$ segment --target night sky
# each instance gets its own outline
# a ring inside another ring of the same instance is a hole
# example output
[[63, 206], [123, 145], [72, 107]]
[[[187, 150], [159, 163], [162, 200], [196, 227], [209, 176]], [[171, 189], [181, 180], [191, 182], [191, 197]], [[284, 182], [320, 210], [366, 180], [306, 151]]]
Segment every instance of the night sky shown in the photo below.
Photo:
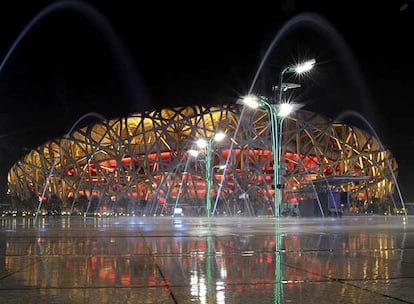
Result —
[[[76, 2], [30, 1], [12, 1], [3, 3], [0, 13], [0, 53], [3, 63], [0, 73], [0, 96], [2, 104], [0, 115], [0, 198], [6, 189], [6, 174], [12, 164], [31, 149], [54, 137], [62, 137], [82, 115], [94, 111], [110, 119], [136, 112], [171, 106], [202, 104], [232, 103], [248, 92], [261, 60], [273, 39], [280, 37], [269, 57], [254, 90], [264, 92], [278, 82], [278, 74], [282, 68], [301, 59], [314, 58], [318, 61], [315, 70], [305, 78], [300, 80], [302, 87], [293, 95], [306, 109], [334, 117], [346, 110], [357, 111], [370, 125], [353, 118], [348, 121], [366, 129], [374, 129], [383, 145], [393, 152], [400, 166], [399, 183], [405, 202], [414, 202], [414, 189], [411, 185], [414, 167], [412, 155], [414, 146], [413, 121], [414, 51], [414, 1], [381, 1], [364, 4], [360, 1], [281, 1], [245, 3], [237, 2], [190, 2], [186, 4], [174, 2], [159, 3], [128, 1], [101, 1]], [[18, 37], [27, 30], [6, 61], [4, 60]], [[293, 20], [298, 21], [289, 28], [282, 27]], [[26, 28], [36, 15], [39, 21]]]

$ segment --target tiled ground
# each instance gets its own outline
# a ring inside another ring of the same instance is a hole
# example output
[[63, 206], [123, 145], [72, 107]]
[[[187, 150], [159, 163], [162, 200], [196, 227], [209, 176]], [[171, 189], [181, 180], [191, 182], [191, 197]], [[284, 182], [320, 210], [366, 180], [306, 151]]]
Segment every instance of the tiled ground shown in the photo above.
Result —
[[414, 303], [414, 217], [359, 216], [336, 218], [245, 218], [129, 217], [95, 218], [67, 217], [31, 218], [0, 218], [0, 303], [238, 303]]

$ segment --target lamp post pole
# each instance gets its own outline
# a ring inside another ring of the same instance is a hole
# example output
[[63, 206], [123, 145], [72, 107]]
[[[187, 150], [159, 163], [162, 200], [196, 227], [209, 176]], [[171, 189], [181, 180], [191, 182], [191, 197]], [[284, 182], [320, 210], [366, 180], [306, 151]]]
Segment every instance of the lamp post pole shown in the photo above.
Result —
[[[280, 216], [280, 209], [282, 205], [282, 192], [283, 188], [281, 179], [281, 175], [280, 168], [281, 170], [282, 146], [282, 138], [283, 122], [286, 116], [288, 116], [292, 110], [288, 103], [283, 103], [282, 100], [283, 92], [287, 90], [290, 87], [283, 83], [283, 78], [286, 73], [295, 73], [300, 74], [308, 71], [312, 69], [316, 62], [314, 58], [299, 64], [286, 67], [280, 72], [278, 89], [277, 108], [273, 124], [276, 129], [277, 129], [275, 133], [277, 138], [276, 139], [275, 144], [277, 148], [277, 155], [275, 163], [274, 161], [275, 187], [275, 203], [278, 207], [277, 209], [276, 216]], [[294, 86], [293, 88], [301, 86], [300, 85]]]
[[211, 203], [211, 153], [212, 145], [214, 138], [215, 137], [211, 137], [208, 141], [206, 148], [206, 153], [205, 157], [206, 161], [206, 207], [207, 217], [210, 217]]
[[273, 164], [274, 176], [273, 180], [274, 194], [274, 216], [279, 218], [280, 214], [280, 210], [281, 194], [278, 190], [278, 188], [282, 188], [278, 184], [280, 180], [279, 175], [279, 170], [278, 170], [280, 159], [279, 146], [279, 139], [278, 116], [280, 112], [279, 109], [279, 105], [274, 103], [270, 103], [268, 97], [262, 96], [258, 98], [254, 96], [249, 98], [247, 97], [244, 98], [243, 102], [252, 108], [263, 107], [267, 109], [270, 122], [271, 144], [272, 151], [273, 157]]
[[205, 167], [206, 174], [205, 172], [206, 194], [206, 207], [207, 217], [210, 217], [211, 203], [211, 171], [212, 169], [211, 162], [212, 146], [214, 141], [221, 141], [226, 136], [223, 132], [218, 132], [212, 137], [207, 140], [203, 139], [198, 139], [197, 144], [200, 148], [204, 148], [206, 149], [205, 154], [205, 163], [206, 169]]
[[268, 110], [271, 127], [271, 141], [273, 157], [274, 181], [274, 217], [280, 217], [280, 210], [282, 203], [282, 190], [280, 166], [282, 155], [282, 132], [283, 122], [286, 116], [288, 116], [293, 109], [293, 105], [289, 103], [283, 103], [282, 98], [283, 92], [287, 90], [287, 89], [300, 87], [300, 85], [291, 84], [289, 85], [283, 83], [283, 78], [286, 73], [303, 73], [312, 69], [315, 63], [315, 59], [312, 59], [297, 65], [292, 65], [285, 68], [280, 72], [279, 83], [278, 87], [273, 88], [278, 91], [277, 97], [273, 98], [273, 102], [269, 102], [272, 98], [261, 96], [259, 98], [250, 96], [244, 98], [243, 102], [249, 106], [255, 108], [265, 106]]
[[284, 86], [283, 81], [284, 74], [288, 72], [293, 71], [294, 67], [290, 66], [283, 69], [280, 73], [279, 80], [278, 93], [278, 97], [275, 103], [271, 105], [273, 111], [272, 115], [273, 117], [272, 122], [274, 141], [273, 151], [274, 159], [274, 192], [275, 214], [276, 217], [280, 217], [280, 213], [282, 205], [282, 190], [280, 166], [281, 159], [282, 141], [282, 124], [285, 116], [279, 115], [280, 111], [280, 107], [282, 103], [282, 98], [283, 92], [288, 88]]

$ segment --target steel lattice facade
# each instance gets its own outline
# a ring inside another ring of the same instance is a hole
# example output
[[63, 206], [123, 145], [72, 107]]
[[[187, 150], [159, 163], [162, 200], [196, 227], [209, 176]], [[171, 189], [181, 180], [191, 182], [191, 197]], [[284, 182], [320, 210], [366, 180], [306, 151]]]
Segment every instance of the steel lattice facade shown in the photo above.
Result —
[[[63, 206], [92, 211], [115, 209], [147, 215], [172, 214], [175, 207], [183, 208], [189, 215], [205, 215], [206, 195], [206, 168], [203, 157], [191, 158], [188, 153], [197, 138], [209, 138], [219, 131], [226, 132], [226, 140], [213, 144], [212, 159], [211, 197], [215, 213], [231, 215], [240, 213], [249, 215], [270, 214], [274, 213], [273, 160], [268, 112], [260, 110], [256, 111], [248, 110], [237, 104], [228, 105], [178, 107], [136, 114], [99, 123], [76, 129], [59, 139], [52, 140], [31, 151], [10, 169], [8, 179], [10, 194], [25, 199], [43, 197], [44, 201], [53, 196], [58, 198]], [[397, 175], [397, 163], [390, 151], [384, 150], [376, 138], [356, 127], [335, 122], [325, 117], [308, 111], [299, 110], [284, 120], [282, 139], [282, 159], [283, 203], [287, 206], [291, 203], [299, 203], [315, 196], [323, 188], [332, 188], [347, 194], [351, 202], [357, 200], [374, 200], [379, 203], [387, 201], [394, 192], [395, 184], [393, 177]], [[227, 164], [226, 169], [220, 170], [218, 164]], [[79, 206], [82, 197], [87, 206]]]

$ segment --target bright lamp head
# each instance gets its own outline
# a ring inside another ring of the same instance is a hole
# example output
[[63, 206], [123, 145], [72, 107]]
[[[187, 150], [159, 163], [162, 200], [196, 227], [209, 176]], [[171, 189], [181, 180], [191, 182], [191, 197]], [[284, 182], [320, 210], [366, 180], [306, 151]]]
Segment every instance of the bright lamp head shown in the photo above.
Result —
[[278, 112], [278, 116], [285, 117], [287, 116], [294, 111], [294, 107], [293, 104], [289, 103], [282, 103], [279, 105]]
[[295, 66], [294, 71], [299, 74], [304, 73], [312, 69], [314, 66], [316, 62], [316, 61], [313, 57], [313, 59], [306, 61]]
[[248, 95], [242, 98], [243, 105], [244, 104], [251, 108], [255, 109], [259, 107], [260, 106], [259, 102], [259, 98], [257, 96], [253, 95]]

